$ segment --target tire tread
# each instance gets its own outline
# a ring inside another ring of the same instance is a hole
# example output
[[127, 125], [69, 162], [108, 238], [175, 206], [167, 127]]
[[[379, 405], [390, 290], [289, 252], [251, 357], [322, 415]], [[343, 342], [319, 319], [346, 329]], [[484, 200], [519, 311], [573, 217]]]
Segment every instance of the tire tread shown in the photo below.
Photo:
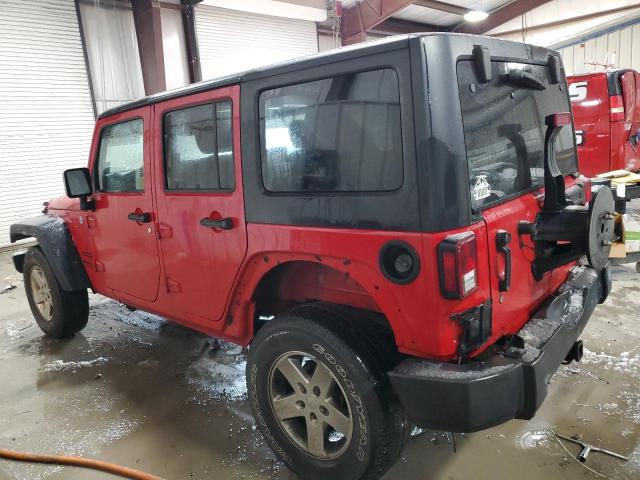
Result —
[[399, 359], [392, 332], [366, 317], [363, 313], [353, 308], [319, 302], [315, 302], [296, 306], [268, 323], [257, 333], [254, 343], [268, 337], [283, 328], [291, 327], [309, 331], [314, 331], [325, 337], [330, 336], [336, 337], [362, 361], [362, 365], [372, 379], [371, 386], [378, 399], [376, 411], [370, 411], [375, 427], [371, 429], [371, 439], [374, 446], [369, 464], [359, 480], [379, 480], [397, 460], [402, 452], [409, 436], [409, 426], [405, 415], [386, 374], [395, 365]]

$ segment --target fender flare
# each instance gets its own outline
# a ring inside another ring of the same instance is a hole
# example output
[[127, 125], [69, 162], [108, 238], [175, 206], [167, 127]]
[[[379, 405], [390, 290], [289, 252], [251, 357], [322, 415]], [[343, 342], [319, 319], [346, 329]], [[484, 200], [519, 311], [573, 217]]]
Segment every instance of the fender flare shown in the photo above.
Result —
[[[231, 338], [242, 338], [245, 345], [250, 343], [255, 334], [253, 330], [253, 296], [256, 288], [269, 272], [283, 264], [296, 261], [304, 261], [314, 264], [319, 264], [330, 267], [337, 271], [350, 276], [361, 286], [378, 305], [393, 330], [397, 346], [405, 353], [419, 352], [413, 344], [413, 339], [412, 327], [401, 312], [400, 305], [391, 288], [383, 287], [387, 281], [382, 273], [373, 270], [372, 274], [363, 276], [353, 271], [354, 263], [350, 259], [309, 253], [292, 253], [283, 251], [265, 250], [254, 251], [246, 260], [237, 277], [229, 300], [230, 304], [226, 315], [227, 321], [225, 332]], [[368, 268], [368, 264], [361, 264]]]
[[44, 215], [25, 219], [10, 226], [10, 237], [11, 243], [28, 238], [35, 238], [53, 271], [63, 290], [68, 291], [73, 291], [91, 288], [91, 284], [72, 239], [69, 229], [62, 218], [53, 216]]

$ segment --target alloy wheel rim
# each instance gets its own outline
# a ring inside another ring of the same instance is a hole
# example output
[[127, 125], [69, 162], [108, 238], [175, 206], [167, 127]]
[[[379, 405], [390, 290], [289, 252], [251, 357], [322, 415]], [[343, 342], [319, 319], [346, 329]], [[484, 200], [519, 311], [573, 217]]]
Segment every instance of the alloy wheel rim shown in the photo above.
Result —
[[53, 314], [53, 303], [51, 291], [45, 276], [41, 268], [37, 266], [33, 266], [30, 273], [30, 283], [32, 295], [37, 308], [43, 318], [47, 321], [51, 321]]
[[284, 433], [305, 453], [315, 458], [326, 460], [337, 458], [349, 447], [353, 432], [353, 419], [347, 397], [336, 377], [330, 369], [311, 355], [303, 352], [287, 352], [279, 357], [272, 366], [269, 376], [269, 398], [274, 415]]

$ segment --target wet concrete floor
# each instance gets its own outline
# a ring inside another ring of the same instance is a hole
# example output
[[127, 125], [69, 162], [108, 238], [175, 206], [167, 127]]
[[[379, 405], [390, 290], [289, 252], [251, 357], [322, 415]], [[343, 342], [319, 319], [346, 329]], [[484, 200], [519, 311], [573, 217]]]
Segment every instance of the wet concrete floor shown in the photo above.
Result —
[[[297, 478], [275, 459], [255, 428], [246, 397], [244, 381], [245, 357], [240, 348], [214, 340], [143, 312], [130, 312], [114, 301], [93, 294], [88, 328], [68, 341], [45, 339], [31, 317], [20, 275], [11, 268], [9, 255], [3, 253], [0, 257], [0, 291], [10, 284], [16, 287], [0, 294], [0, 447], [33, 452], [88, 456], [137, 468], [170, 479], [293, 479]], [[589, 478], [640, 479], [640, 275], [630, 266], [615, 268], [614, 290], [607, 304], [598, 307], [583, 336], [587, 353], [582, 363], [561, 367], [552, 380], [548, 398], [533, 421], [514, 421], [483, 432], [456, 437], [458, 450], [455, 456], [444, 434], [426, 431], [413, 437], [397, 465], [386, 475], [385, 480], [452, 479], [578, 479]], [[0, 479], [106, 479], [115, 477], [84, 470], [17, 463], [0, 460]], [[585, 467], [572, 457], [580, 448], [565, 442], [566, 452], [551, 432], [581, 435], [585, 440], [631, 457], [628, 463], [592, 452]]]

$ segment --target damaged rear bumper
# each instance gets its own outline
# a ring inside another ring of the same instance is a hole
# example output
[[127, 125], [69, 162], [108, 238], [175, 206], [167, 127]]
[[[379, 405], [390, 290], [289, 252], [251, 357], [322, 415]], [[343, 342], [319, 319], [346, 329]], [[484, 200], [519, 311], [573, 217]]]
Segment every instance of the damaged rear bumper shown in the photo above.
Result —
[[603, 302], [611, 288], [611, 271], [609, 266], [597, 274], [591, 267], [575, 267], [557, 295], [547, 301], [518, 333], [526, 341], [522, 358], [511, 358], [492, 352], [485, 352], [478, 358], [463, 364], [457, 364], [411, 359], [403, 361], [389, 375], [394, 388], [409, 418], [418, 426], [437, 430], [457, 432], [472, 432], [482, 430], [515, 418], [522, 419], [532, 418], [546, 396], [549, 381], [584, 328], [596, 305]]

